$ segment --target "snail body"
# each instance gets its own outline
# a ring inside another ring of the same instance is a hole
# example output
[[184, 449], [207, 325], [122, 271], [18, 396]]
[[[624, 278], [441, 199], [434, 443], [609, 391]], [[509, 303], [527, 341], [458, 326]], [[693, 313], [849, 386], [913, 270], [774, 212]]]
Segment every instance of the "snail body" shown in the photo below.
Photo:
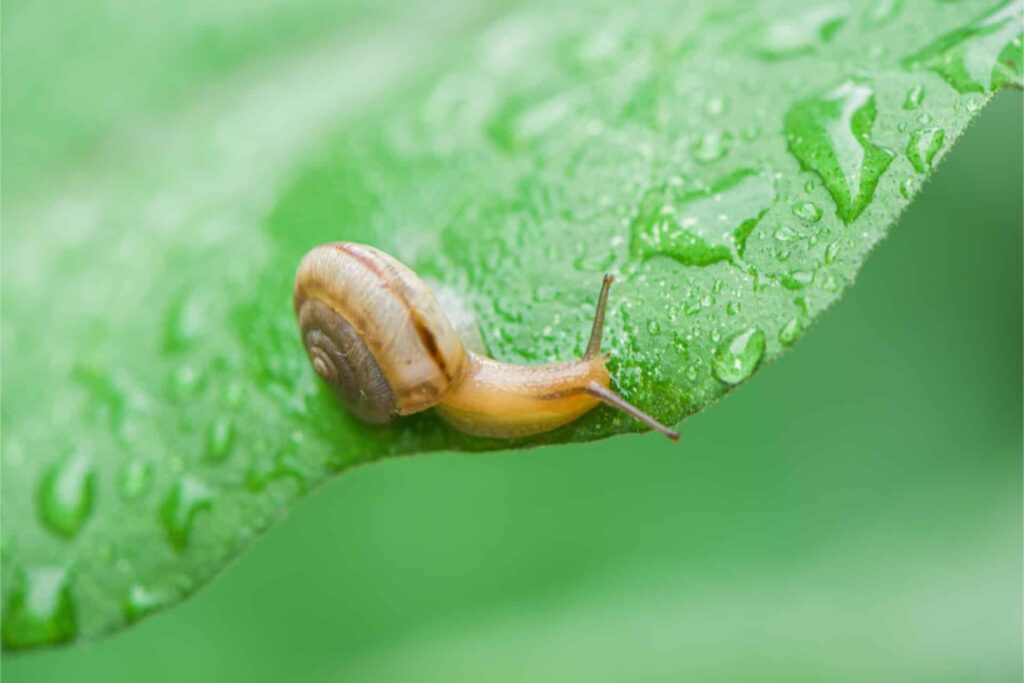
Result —
[[532, 366], [503, 363], [466, 349], [427, 285], [411, 270], [380, 250], [361, 244], [339, 242], [317, 246], [305, 255], [298, 269], [292, 296], [304, 346], [316, 372], [329, 385], [349, 411], [367, 422], [381, 423], [434, 407], [441, 417], [457, 429], [476, 435], [500, 438], [516, 438], [546, 432], [573, 421], [604, 401], [674, 439], [679, 434], [649, 417], [610, 389], [610, 376], [599, 348], [611, 276], [605, 276], [590, 341], [583, 359]]

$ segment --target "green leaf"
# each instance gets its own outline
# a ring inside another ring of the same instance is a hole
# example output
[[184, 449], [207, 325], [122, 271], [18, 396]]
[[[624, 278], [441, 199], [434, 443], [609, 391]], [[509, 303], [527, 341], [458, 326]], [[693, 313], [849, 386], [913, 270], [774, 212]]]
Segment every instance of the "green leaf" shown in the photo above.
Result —
[[[784, 351], [849, 284], [863, 261], [995, 89], [1021, 81], [1019, 1], [987, 5], [880, 2], [806, 10], [800, 2], [781, 0], [754, 8], [743, 2], [680, 8], [674, 3], [580, 9], [548, 2], [513, 10], [459, 4], [371, 11], [356, 4], [329, 11], [299, 2], [279, 12], [222, 2], [224, 12], [213, 19], [230, 50], [206, 54], [203, 23], [160, 33], [167, 16], [141, 14], [129, 20], [164, 40], [154, 54], [124, 38], [123, 19], [90, 18], [79, 41], [50, 41], [36, 62], [30, 50], [50, 21], [30, 6], [4, 8], [5, 93], [4, 162], [2, 501], [3, 644], [24, 648], [95, 637], [176, 602], [200, 586], [305, 493], [342, 469], [386, 456], [443, 450], [484, 450], [599, 438], [640, 429], [626, 417], [601, 408], [562, 430], [520, 442], [477, 439], [452, 431], [429, 413], [372, 428], [344, 414], [312, 372], [298, 340], [289, 296], [298, 258], [314, 244], [341, 239], [371, 243], [397, 256], [436, 285], [447, 304], [468, 311], [491, 356], [532, 364], [581, 354], [602, 272], [616, 272], [605, 344], [617, 390], [667, 422], [700, 411]], [[150, 68], [133, 57], [187, 55], [201, 67], [167, 57]], [[54, 76], [74, 63], [81, 71], [64, 81]]]

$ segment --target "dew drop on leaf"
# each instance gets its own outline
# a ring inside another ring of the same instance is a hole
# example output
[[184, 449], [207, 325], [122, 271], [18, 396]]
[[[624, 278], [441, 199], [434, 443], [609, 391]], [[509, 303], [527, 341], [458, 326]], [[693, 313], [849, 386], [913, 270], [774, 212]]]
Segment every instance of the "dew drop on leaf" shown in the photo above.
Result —
[[126, 620], [131, 623], [158, 609], [169, 600], [170, 596], [163, 592], [151, 590], [139, 584], [133, 584], [129, 589], [124, 601], [124, 615]]
[[204, 451], [205, 458], [209, 461], [218, 463], [226, 460], [230, 453], [234, 442], [235, 432], [233, 423], [227, 417], [219, 416], [210, 423], [207, 429]]
[[69, 572], [66, 568], [47, 566], [24, 570], [18, 577], [3, 611], [2, 626], [2, 640], [4, 648], [17, 649], [47, 644], [51, 645], [68, 642], [77, 635], [76, 609], [70, 592]]
[[780, 19], [770, 24], [766, 29], [762, 40], [760, 54], [767, 59], [782, 59], [807, 53], [820, 44], [830, 41], [846, 20], [847, 9], [838, 3], [807, 8], [799, 14]]
[[794, 214], [800, 218], [809, 222], [818, 222], [822, 216], [822, 210], [815, 203], [808, 201], [803, 201], [795, 204], [791, 207]]
[[725, 157], [731, 147], [732, 137], [730, 133], [719, 130], [712, 130], [704, 133], [694, 144], [691, 149], [694, 159], [698, 162], [703, 164], [717, 161]]
[[713, 362], [713, 370], [716, 377], [726, 384], [736, 384], [748, 378], [758, 366], [765, 352], [766, 342], [764, 333], [756, 327], [752, 327], [738, 334], [730, 339], [727, 344], [717, 350]]
[[118, 474], [118, 489], [121, 496], [126, 500], [135, 499], [147, 492], [152, 481], [152, 464], [140, 458], [132, 458], [123, 464]]
[[873, 91], [865, 82], [847, 80], [824, 95], [801, 100], [785, 114], [784, 126], [788, 147], [804, 169], [813, 171], [819, 175], [835, 202], [837, 215], [846, 223], [853, 221], [870, 203], [879, 178], [892, 161], [892, 153], [874, 144], [870, 137], [877, 113]]
[[59, 461], [44, 472], [37, 489], [37, 503], [40, 519], [49, 530], [66, 538], [74, 537], [86, 522], [93, 508], [96, 484], [96, 475], [91, 458], [80, 452], [76, 452]]
[[923, 101], [924, 95], [924, 89], [922, 85], [915, 85], [907, 93], [903, 106], [904, 110], [914, 110], [920, 107]]
[[792, 344], [800, 334], [802, 327], [799, 319], [795, 318], [790, 318], [779, 331], [778, 336], [779, 342], [787, 346]]
[[192, 476], [183, 476], [172, 487], [159, 510], [159, 517], [168, 539], [173, 547], [180, 551], [186, 548], [191, 537], [197, 515], [203, 510], [210, 508], [213, 501], [212, 492], [204, 482]]
[[924, 173], [931, 169], [933, 160], [943, 144], [945, 135], [943, 129], [935, 127], [918, 130], [912, 133], [906, 151], [907, 157], [916, 170], [920, 173]]
[[826, 265], [833, 263], [838, 255], [840, 248], [840, 243], [838, 240], [829, 244], [826, 248], [824, 257]]

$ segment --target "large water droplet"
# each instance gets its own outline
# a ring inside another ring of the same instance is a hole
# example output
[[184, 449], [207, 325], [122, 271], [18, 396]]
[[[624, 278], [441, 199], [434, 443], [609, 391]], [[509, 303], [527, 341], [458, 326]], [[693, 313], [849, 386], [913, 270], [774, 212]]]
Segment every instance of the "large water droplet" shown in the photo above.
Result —
[[93, 509], [96, 484], [96, 476], [91, 459], [79, 451], [54, 464], [44, 472], [37, 491], [37, 505], [40, 518], [48, 529], [66, 538], [71, 538], [79, 532]]
[[769, 59], [777, 59], [791, 57], [809, 52], [819, 44], [830, 41], [845, 21], [847, 11], [843, 6], [837, 4], [814, 7], [803, 10], [801, 14], [778, 20], [769, 25], [762, 39], [761, 54]]
[[804, 201], [793, 204], [792, 209], [793, 213], [802, 219], [809, 222], [818, 222], [822, 216], [822, 210], [815, 203], [808, 201]]
[[713, 370], [716, 377], [727, 384], [736, 384], [748, 378], [758, 366], [765, 352], [766, 340], [764, 333], [754, 326], [734, 336], [727, 344], [716, 351], [713, 363]]
[[670, 185], [649, 191], [642, 201], [638, 215], [632, 225], [631, 251], [634, 257], [644, 258], [655, 255], [666, 255], [686, 265], [703, 266], [723, 261], [738, 263], [742, 260], [747, 237], [774, 201], [775, 191], [770, 177], [748, 169], [742, 169], [716, 183], [708, 190], [679, 195]]
[[944, 131], [940, 128], [932, 127], [916, 131], [911, 134], [906, 153], [911, 163], [918, 172], [923, 173], [929, 170], [936, 155], [943, 145], [944, 139]]
[[919, 51], [905, 58], [902, 64], [908, 68], [923, 68], [936, 72], [959, 92], [984, 92], [989, 89], [995, 90], [1005, 85], [1021, 85], [1024, 68], [1021, 52], [1022, 29], [1020, 16], [1024, 5], [1020, 0], [1009, 0], [971, 22], [940, 37]]
[[17, 579], [4, 610], [2, 622], [2, 640], [4, 648], [16, 649], [48, 644], [64, 643], [73, 639], [77, 633], [75, 608], [70, 591], [69, 573], [65, 567], [37, 567], [23, 572]]
[[177, 550], [182, 550], [187, 547], [194, 527], [195, 519], [199, 512], [211, 507], [213, 500], [211, 491], [205, 483], [195, 477], [185, 476], [178, 480], [168, 494], [159, 511], [160, 519], [168, 539]]
[[836, 204], [838, 216], [847, 223], [852, 221], [869, 205], [879, 178], [893, 159], [892, 153], [874, 144], [869, 137], [877, 114], [872, 88], [860, 81], [848, 80], [823, 96], [809, 98], [798, 103], [786, 113], [784, 125], [789, 149], [799, 161], [803, 168], [818, 173]]

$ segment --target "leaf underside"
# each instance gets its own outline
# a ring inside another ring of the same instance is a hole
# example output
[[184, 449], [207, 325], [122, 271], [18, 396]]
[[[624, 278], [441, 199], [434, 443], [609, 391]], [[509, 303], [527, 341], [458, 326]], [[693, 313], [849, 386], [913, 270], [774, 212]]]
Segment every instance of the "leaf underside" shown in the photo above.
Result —
[[[395, 255], [431, 282], [447, 305], [468, 311], [491, 356], [527, 364], [580, 356], [603, 272], [615, 273], [604, 344], [617, 391], [669, 424], [708, 406], [783, 352], [844, 289], [942, 157], [997, 89], [1021, 82], [1021, 3], [875, 1], [812, 7], [795, 1], [608, 4], [543, 3], [511, 10], [471, 2], [386, 10], [351, 5], [333, 11], [299, 2], [278, 14], [234, 8], [205, 42], [198, 27], [174, 25], [150, 51], [115, 40], [86, 48], [68, 40], [28, 58], [43, 19], [25, 7], [4, 8], [21, 21], [5, 21], [3, 320], [2, 511], [3, 645], [11, 649], [64, 643], [117, 629], [192, 593], [305, 493], [342, 469], [386, 456], [445, 450], [477, 451], [596, 439], [640, 429], [631, 419], [602, 407], [559, 431], [515, 443], [473, 438], [449, 429], [429, 412], [377, 428], [347, 417], [313, 375], [297, 337], [290, 300], [293, 271], [304, 251], [335, 239], [370, 243]], [[70, 59], [79, 65], [76, 77], [37, 89]], [[166, 57], [152, 69], [122, 67], [154, 54]], [[134, 18], [143, 32], [165, 25], [159, 15]], [[115, 31], [100, 14], [89, 18], [93, 32]], [[91, 89], [119, 92], [122, 99], [90, 99]]]

